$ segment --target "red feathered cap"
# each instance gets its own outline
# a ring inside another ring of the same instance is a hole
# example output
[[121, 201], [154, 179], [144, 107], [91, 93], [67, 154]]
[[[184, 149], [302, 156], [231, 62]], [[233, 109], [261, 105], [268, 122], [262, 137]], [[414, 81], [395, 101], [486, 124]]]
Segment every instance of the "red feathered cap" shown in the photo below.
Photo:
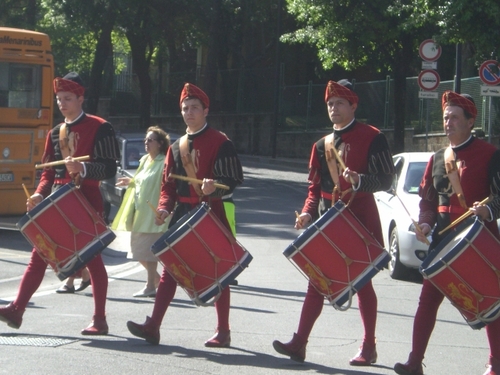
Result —
[[457, 106], [462, 107], [464, 111], [469, 113], [473, 118], [477, 118], [477, 109], [474, 102], [472, 97], [467, 94], [458, 94], [450, 90], [443, 92], [442, 101], [442, 107], [443, 111], [447, 106]]
[[325, 104], [330, 97], [338, 97], [343, 98], [347, 100], [352, 104], [357, 104], [359, 100], [358, 96], [356, 94], [352, 89], [352, 84], [348, 80], [344, 79], [337, 82], [333, 81], [329, 81], [326, 88], [325, 95]]
[[64, 76], [63, 78], [59, 77], [55, 78], [53, 82], [54, 93], [56, 94], [61, 91], [74, 93], [78, 97], [84, 95], [85, 89], [83, 85], [83, 82], [77, 73], [71, 72]]
[[179, 104], [182, 109], [182, 101], [188, 97], [191, 98], [196, 98], [200, 100], [207, 109], [209, 106], [209, 99], [205, 92], [198, 87], [193, 84], [187, 83], [186, 82], [180, 96], [180, 100]]

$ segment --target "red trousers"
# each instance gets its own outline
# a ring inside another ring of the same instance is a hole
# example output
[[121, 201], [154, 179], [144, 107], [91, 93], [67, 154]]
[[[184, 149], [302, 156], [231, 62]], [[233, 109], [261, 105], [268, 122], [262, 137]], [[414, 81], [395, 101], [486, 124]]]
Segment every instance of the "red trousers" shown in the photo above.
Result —
[[[445, 296], [428, 280], [424, 280], [422, 289], [413, 327], [412, 350], [410, 356], [410, 360], [418, 363], [423, 361], [424, 355], [436, 321], [438, 310]], [[490, 349], [490, 357], [500, 360], [500, 318], [486, 326], [486, 333], [488, 338]]]
[[[46, 262], [42, 258], [35, 249], [33, 249], [30, 261], [26, 269], [21, 281], [17, 297], [13, 304], [21, 309], [25, 309], [29, 301], [40, 285], [44, 277], [47, 266]], [[94, 316], [105, 317], [105, 308], [108, 283], [107, 271], [102, 260], [101, 255], [98, 255], [87, 264], [90, 275], [95, 308], [94, 312]]]
[[[377, 298], [371, 280], [357, 293], [359, 309], [364, 328], [364, 335], [363, 342], [369, 345], [375, 344], [375, 333], [377, 313]], [[305, 341], [307, 341], [315, 322], [321, 313], [324, 303], [324, 296], [321, 294], [309, 283], [308, 288], [302, 310], [298, 328], [297, 335]]]
[[[175, 294], [177, 286], [177, 283], [164, 267], [157, 291], [155, 302], [151, 319], [157, 326], [160, 326], [167, 310]], [[222, 291], [221, 295], [215, 303], [218, 323], [217, 325], [217, 329], [222, 331], [229, 330], [230, 292], [230, 288], [226, 287]]]

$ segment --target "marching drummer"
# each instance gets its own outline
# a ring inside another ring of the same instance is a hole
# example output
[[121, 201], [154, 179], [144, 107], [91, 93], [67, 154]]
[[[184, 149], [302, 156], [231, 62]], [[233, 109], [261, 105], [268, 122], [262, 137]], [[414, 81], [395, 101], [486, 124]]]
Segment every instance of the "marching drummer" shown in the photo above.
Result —
[[[156, 224], [161, 225], [168, 216], [172, 215], [170, 227], [201, 202], [208, 202], [212, 211], [221, 221], [226, 228], [230, 229], [223, 206], [222, 197], [232, 192], [236, 186], [243, 182], [242, 168], [233, 143], [222, 133], [210, 127], [206, 121], [209, 110], [209, 98], [201, 89], [191, 83], [186, 83], [180, 95], [180, 107], [182, 116], [187, 127], [186, 134], [170, 146], [166, 157]], [[158, 345], [160, 338], [160, 325], [176, 291], [177, 283], [164, 267], [157, 291], [155, 303], [151, 317], [147, 317], [144, 325], [129, 321], [126, 326], [133, 335], [143, 338], [151, 344]], [[217, 316], [217, 327], [214, 335], [204, 343], [208, 347], [228, 347], [231, 341], [229, 321], [230, 299], [230, 289], [225, 287], [215, 305]], [[170, 174], [182, 176], [202, 183], [170, 178]], [[216, 183], [228, 186], [229, 191], [216, 187]]]
[[[103, 204], [99, 186], [99, 180], [110, 178], [116, 174], [116, 162], [119, 158], [120, 154], [114, 131], [110, 123], [99, 117], [86, 114], [82, 108], [85, 90], [83, 82], [77, 73], [72, 72], [61, 78], [55, 78], [53, 84], [58, 106], [65, 120], [55, 127], [47, 134], [44, 153], [42, 159], [44, 164], [65, 160], [53, 168], [44, 168], [37, 190], [27, 201], [27, 211], [31, 210], [53, 191], [72, 181], [80, 184], [81, 191], [99, 214], [103, 216]], [[30, 261], [22, 279], [16, 299], [5, 307], [0, 307], [0, 319], [13, 328], [20, 328], [25, 309], [29, 301], [42, 282], [47, 264], [37, 251], [33, 248]], [[105, 309], [108, 281], [107, 273], [101, 256], [98, 255], [86, 265], [90, 273], [95, 308], [93, 319], [89, 326], [80, 332], [84, 335], [104, 335], [108, 333], [108, 327], [105, 316]], [[82, 163], [74, 158], [89, 155], [91, 160]]]
[[[468, 211], [481, 218], [493, 235], [500, 239], [496, 221], [500, 216], [500, 151], [494, 146], [472, 135], [477, 110], [473, 98], [469, 95], [447, 91], [442, 95], [443, 127], [450, 142], [449, 146], [438, 151], [433, 155], [428, 163], [419, 189], [420, 205], [419, 225], [422, 233], [417, 232], [417, 238], [422, 242], [436, 224], [429, 251], [435, 248], [452, 229], [455, 222]], [[438, 310], [445, 296], [428, 280], [424, 279], [413, 327], [412, 350], [406, 363], [396, 363], [394, 367], [395, 372], [401, 375], [423, 375], [422, 361], [435, 324]], [[488, 368], [484, 375], [500, 375], [500, 318], [485, 326], [490, 348]], [[488, 204], [480, 203], [487, 197], [491, 198]]]
[[[344, 79], [338, 82], [328, 81], [325, 93], [325, 100], [329, 116], [333, 124], [333, 132], [320, 140], [313, 145], [310, 160], [309, 184], [308, 194], [301, 213], [296, 216], [295, 229], [302, 229], [322, 215], [339, 199], [349, 204], [351, 210], [381, 244], [383, 243], [380, 221], [373, 194], [377, 191], [389, 189], [392, 183], [394, 171], [391, 154], [385, 136], [375, 128], [354, 119], [358, 103], [358, 97], [353, 90], [350, 82]], [[297, 331], [290, 342], [286, 343], [275, 340], [272, 345], [278, 353], [288, 356], [294, 361], [304, 362], [306, 354], [306, 345], [314, 324], [323, 309], [324, 297], [309, 283]], [[375, 331], [377, 312], [377, 298], [370, 280], [363, 288], [357, 292], [361, 316], [364, 328], [364, 336], [359, 352], [348, 362], [353, 366], [369, 366], [378, 359], [375, 344]]]

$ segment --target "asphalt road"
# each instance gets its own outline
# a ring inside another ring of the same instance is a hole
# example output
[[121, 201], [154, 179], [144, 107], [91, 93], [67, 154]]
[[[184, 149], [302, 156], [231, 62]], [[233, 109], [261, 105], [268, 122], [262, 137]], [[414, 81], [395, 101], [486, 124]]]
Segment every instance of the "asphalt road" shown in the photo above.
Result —
[[[378, 297], [378, 314], [377, 337], [378, 361], [374, 366], [359, 368], [349, 366], [348, 361], [357, 351], [362, 339], [362, 327], [355, 297], [349, 310], [341, 313], [326, 303], [309, 339], [306, 362], [298, 364], [276, 353], [271, 344], [274, 339], [288, 341], [297, 327], [307, 281], [281, 253], [300, 233], [293, 229], [294, 211], [301, 209], [307, 190], [306, 164], [295, 165], [282, 161], [242, 157], [246, 181], [235, 193], [237, 212], [237, 239], [253, 256], [252, 264], [237, 278], [238, 286], [231, 286], [231, 347], [226, 349], [206, 349], [202, 343], [212, 335], [216, 324], [215, 311], [212, 307], [196, 307], [179, 287], [162, 324], [160, 346], [152, 346], [130, 334], [126, 327], [126, 320], [141, 322], [152, 312], [154, 300], [133, 298], [132, 294], [144, 286], [145, 272], [138, 263], [127, 261], [128, 233], [118, 232], [118, 238], [102, 253], [109, 275], [107, 313], [110, 335], [100, 337], [83, 337], [79, 332], [91, 321], [93, 302], [90, 288], [74, 295], [58, 295], [54, 291], [62, 284], [49, 268], [43, 283], [31, 300], [19, 331], [0, 323], [0, 374], [92, 374], [96, 372], [110, 374], [231, 374], [247, 375], [268, 374], [394, 374], [392, 367], [396, 361], [406, 361], [411, 345], [412, 324], [420, 290], [420, 284], [391, 280], [386, 271], [377, 274], [373, 280]], [[489, 353], [485, 331], [473, 331], [453, 306], [445, 301], [440, 310], [436, 327], [425, 358], [425, 374], [483, 374]], [[0, 231], [0, 304], [5, 304], [13, 299], [30, 254], [30, 246], [20, 233]]]

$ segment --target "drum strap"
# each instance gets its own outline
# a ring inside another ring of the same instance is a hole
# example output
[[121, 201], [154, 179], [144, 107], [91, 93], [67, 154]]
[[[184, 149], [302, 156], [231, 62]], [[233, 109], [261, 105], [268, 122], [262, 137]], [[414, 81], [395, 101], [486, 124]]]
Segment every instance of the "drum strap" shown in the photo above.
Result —
[[[194, 166], [191, 155], [189, 151], [188, 135], [186, 134], [180, 138], [179, 145], [181, 160], [184, 168], [188, 177], [195, 179], [197, 178]], [[204, 195], [201, 189], [201, 185], [197, 183], [191, 182], [190, 184], [192, 185], [196, 193], [200, 199]]]
[[[67, 125], [64, 121], [61, 126], [60, 128], [59, 135], [59, 142], [62, 158], [64, 159], [69, 156], [71, 156], [69, 146], [69, 138], [67, 132]], [[79, 187], [81, 183], [81, 179], [80, 174], [75, 175], [70, 173], [70, 175], [74, 183], [77, 187]]]
[[438, 212], [441, 213], [448, 213], [461, 215], [467, 212], [463, 207], [454, 205], [455, 206], [438, 206]]
[[458, 166], [457, 164], [454, 151], [452, 150], [451, 145], [445, 149], [444, 158], [445, 168], [453, 190], [457, 195], [460, 204], [464, 209], [468, 209], [462, 187], [461, 188], [459, 172], [461, 166], [459, 161]]
[[[337, 193], [340, 199], [341, 199], [347, 194], [352, 192], [352, 188], [347, 189], [346, 191], [342, 191], [340, 186], [339, 171], [339, 167], [335, 156], [334, 145], [334, 137], [333, 132], [325, 137], [325, 157], [334, 186], [332, 194], [332, 199]], [[339, 150], [339, 155], [342, 155], [343, 150]], [[334, 199], [331, 200], [333, 207]], [[347, 204], [348, 206], [353, 196], [352, 196], [350, 201]]]
[[63, 159], [67, 158], [66, 157], [70, 156], [69, 143], [69, 139], [67, 133], [67, 125], [65, 122], [61, 125], [59, 133], [59, 144], [61, 152]]

